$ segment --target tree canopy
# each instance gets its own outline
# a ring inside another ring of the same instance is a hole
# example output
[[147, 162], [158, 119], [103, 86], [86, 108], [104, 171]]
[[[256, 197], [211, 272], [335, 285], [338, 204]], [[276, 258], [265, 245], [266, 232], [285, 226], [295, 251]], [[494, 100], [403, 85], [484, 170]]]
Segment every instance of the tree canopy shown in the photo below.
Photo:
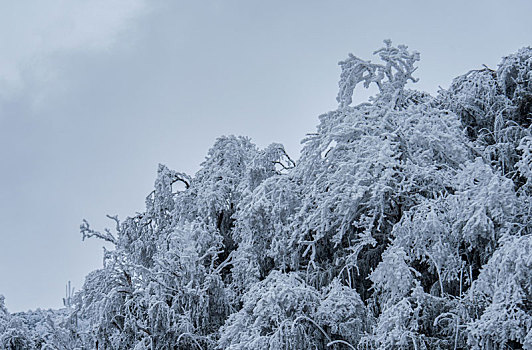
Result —
[[[121, 220], [113, 216], [114, 230], [97, 231], [84, 220], [80, 228], [83, 238], [95, 237], [111, 243], [114, 249], [105, 251], [103, 267], [90, 273], [80, 291], [74, 294], [62, 310], [9, 314], [0, 297], [0, 345], [7, 349], [307, 349], [532, 349], [532, 48], [524, 48], [504, 58], [496, 70], [486, 68], [471, 71], [455, 79], [450, 87], [434, 96], [406, 88], [406, 83], [418, 81], [414, 75], [420, 56], [403, 45], [395, 47], [389, 40], [376, 52], [379, 64], [350, 55], [341, 65], [337, 110], [320, 115], [316, 132], [306, 136], [299, 159], [295, 162], [279, 143], [260, 149], [246, 137], [222, 136], [216, 140], [197, 174], [190, 176], [159, 165], [153, 191], [146, 197], [146, 210]], [[376, 84], [380, 91], [367, 102], [352, 107], [352, 93], [359, 84]]]

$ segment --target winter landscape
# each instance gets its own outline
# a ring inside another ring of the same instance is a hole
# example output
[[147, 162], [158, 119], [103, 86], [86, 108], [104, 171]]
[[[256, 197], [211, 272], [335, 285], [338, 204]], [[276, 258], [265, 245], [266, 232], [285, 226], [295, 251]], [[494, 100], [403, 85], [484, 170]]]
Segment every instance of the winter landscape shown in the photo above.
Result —
[[[419, 54], [386, 39], [375, 63], [350, 55], [341, 65], [337, 110], [322, 115], [316, 132], [307, 136], [297, 164], [278, 143], [259, 150], [247, 137], [224, 136], [217, 139], [194, 177], [159, 165], [153, 190], [146, 198], [146, 210], [120, 221], [117, 217], [108, 217], [116, 223], [114, 230], [96, 231], [84, 220], [80, 227], [83, 238], [97, 238], [111, 243], [114, 249], [105, 251], [104, 266], [88, 275], [81, 291], [65, 298], [65, 309], [11, 314], [0, 304], [0, 341], [5, 349], [217, 349], [395, 349], [532, 348], [532, 48], [524, 48], [503, 58], [497, 69], [473, 70], [455, 79], [450, 88], [433, 97], [421, 91], [404, 88], [408, 80], [413, 81]], [[353, 92], [357, 84], [377, 85], [380, 92], [367, 103], [351, 106]]]
[[[144, 210], [124, 217], [107, 215], [108, 228], [93, 227], [90, 217], [80, 221], [80, 239], [105, 243], [102, 266], [88, 274], [78, 291], [68, 284], [61, 309], [10, 312], [0, 295], [0, 349], [230, 349], [234, 350], [319, 349], [532, 349], [532, 47], [524, 47], [501, 58], [497, 67], [474, 68], [434, 94], [416, 89], [417, 68], [424, 54], [391, 40], [375, 43], [375, 52], [356, 52], [340, 58], [336, 109], [319, 115], [318, 126], [302, 140], [301, 154], [291, 154], [278, 142], [260, 148], [249, 137], [228, 135], [217, 137], [194, 175], [159, 164], [151, 193], [146, 193]], [[376, 93], [363, 103], [354, 102], [355, 95], [367, 88]]]

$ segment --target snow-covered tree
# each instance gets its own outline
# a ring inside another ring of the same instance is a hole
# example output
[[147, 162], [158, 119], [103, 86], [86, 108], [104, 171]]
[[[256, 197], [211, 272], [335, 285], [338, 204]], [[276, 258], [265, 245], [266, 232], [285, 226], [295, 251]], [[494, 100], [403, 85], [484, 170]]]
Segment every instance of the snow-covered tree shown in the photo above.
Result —
[[[111, 243], [101, 268], [89, 274], [81, 291], [69, 296], [64, 309], [9, 314], [0, 296], [0, 347], [8, 349], [333, 349], [532, 349], [532, 68], [532, 49], [524, 48], [504, 58], [496, 70], [485, 67], [456, 78], [448, 89], [435, 96], [407, 88], [407, 83], [417, 81], [414, 75], [420, 56], [403, 45], [395, 47], [388, 39], [375, 53], [381, 62], [374, 63], [351, 55], [341, 63], [337, 110], [320, 115], [317, 131], [303, 139], [303, 149], [296, 163], [276, 142], [261, 150], [246, 137], [224, 136], [217, 139], [194, 177], [159, 165], [153, 191], [147, 196], [145, 210], [122, 220], [110, 215], [115, 230], [96, 231], [84, 220], [80, 228], [84, 239], [94, 237]], [[367, 102], [352, 106], [356, 85], [376, 84], [380, 91]]]

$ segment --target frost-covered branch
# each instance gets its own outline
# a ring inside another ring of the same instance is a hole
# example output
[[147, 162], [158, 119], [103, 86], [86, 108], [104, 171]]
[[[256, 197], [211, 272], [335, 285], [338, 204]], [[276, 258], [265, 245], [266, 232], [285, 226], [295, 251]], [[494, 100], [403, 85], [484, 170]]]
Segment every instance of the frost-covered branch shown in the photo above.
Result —
[[87, 238], [95, 237], [103, 240], [107, 241], [116, 245], [117, 244], [117, 240], [114, 235], [110, 232], [110, 230], [106, 228], [103, 233], [92, 229], [87, 221], [88, 220], [83, 219], [81, 224], [80, 227], [80, 231], [82, 235], [82, 239], [84, 240]]
[[386, 46], [375, 51], [374, 54], [378, 54], [380, 58], [385, 64], [378, 64], [363, 60], [351, 54], [346, 60], [338, 62], [342, 70], [339, 83], [339, 90], [337, 98], [340, 109], [349, 106], [352, 102], [352, 98], [354, 90], [359, 83], [363, 83], [364, 88], [368, 88], [371, 83], [375, 83], [378, 87], [383, 97], [390, 98], [385, 95], [389, 94], [397, 98], [398, 93], [402, 90], [408, 81], [416, 82], [419, 80], [412, 76], [413, 72], [418, 68], [413, 65], [419, 60], [419, 53], [415, 52], [409, 52], [407, 46], [403, 45], [398, 45], [398, 47], [393, 47], [390, 40], [384, 40]]

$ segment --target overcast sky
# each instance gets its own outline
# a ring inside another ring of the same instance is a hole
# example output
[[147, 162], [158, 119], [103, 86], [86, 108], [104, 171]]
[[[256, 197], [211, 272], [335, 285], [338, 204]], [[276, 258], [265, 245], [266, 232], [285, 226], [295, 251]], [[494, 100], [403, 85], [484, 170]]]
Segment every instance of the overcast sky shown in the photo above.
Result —
[[[314, 132], [318, 115], [335, 108], [339, 70], [337, 63], [351, 53], [368, 60], [386, 37], [420, 52], [417, 88], [434, 94], [439, 86], [448, 87], [453, 77], [486, 64], [494, 69], [502, 56], [532, 44], [532, 1], [334, 1], [230, 1], [200, 1], [84, 0], [0, 1], [0, 289], [11, 312], [37, 308], [60, 308], [68, 279], [79, 290], [86, 274], [102, 265], [102, 242], [81, 240], [79, 225], [84, 217], [97, 228], [113, 227], [104, 214], [126, 216], [142, 210], [145, 196], [150, 192], [159, 162], [177, 170], [194, 174], [216, 137], [225, 134], [247, 135], [261, 147], [280, 141], [296, 159], [305, 133]], [[361, 92], [358, 102], [368, 96]]]

